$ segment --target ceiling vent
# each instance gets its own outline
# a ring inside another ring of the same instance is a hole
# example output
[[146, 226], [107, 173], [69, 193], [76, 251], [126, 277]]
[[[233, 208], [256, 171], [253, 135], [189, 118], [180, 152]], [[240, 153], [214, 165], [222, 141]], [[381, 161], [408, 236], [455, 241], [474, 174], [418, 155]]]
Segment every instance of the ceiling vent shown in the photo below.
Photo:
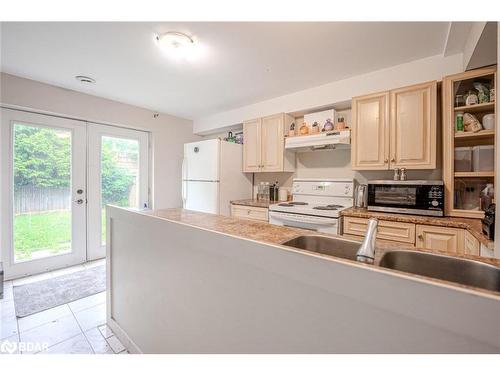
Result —
[[93, 83], [97, 82], [93, 78], [86, 76], [79, 75], [75, 77], [79, 82], [86, 83]]

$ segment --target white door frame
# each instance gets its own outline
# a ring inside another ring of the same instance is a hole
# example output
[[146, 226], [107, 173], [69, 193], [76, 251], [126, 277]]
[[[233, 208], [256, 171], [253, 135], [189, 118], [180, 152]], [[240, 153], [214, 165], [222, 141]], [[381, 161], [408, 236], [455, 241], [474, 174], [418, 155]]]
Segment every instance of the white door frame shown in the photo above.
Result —
[[[77, 197], [85, 202], [86, 196], [86, 127], [83, 121], [74, 120], [15, 110], [1, 108], [0, 141], [1, 150], [0, 157], [0, 164], [2, 171], [0, 177], [0, 228], [0, 239], [2, 260], [5, 272], [5, 278], [9, 279], [69, 266], [85, 262], [86, 258], [86, 204], [76, 204]], [[72, 252], [34, 260], [19, 262], [14, 262], [13, 245], [13, 197], [14, 193], [13, 184], [13, 121], [37, 126], [68, 130], [72, 132], [71, 139], [71, 181], [72, 203]], [[76, 189], [83, 189], [83, 194], [76, 195]]]
[[120, 138], [137, 140], [139, 143], [139, 197], [140, 207], [137, 209], [150, 208], [149, 185], [149, 133], [144, 131], [92, 123], [87, 123], [88, 139], [88, 164], [87, 174], [88, 188], [87, 192], [88, 196], [87, 215], [88, 219], [87, 232], [87, 260], [94, 260], [106, 257], [106, 247], [102, 245], [101, 238], [101, 137], [106, 136]]

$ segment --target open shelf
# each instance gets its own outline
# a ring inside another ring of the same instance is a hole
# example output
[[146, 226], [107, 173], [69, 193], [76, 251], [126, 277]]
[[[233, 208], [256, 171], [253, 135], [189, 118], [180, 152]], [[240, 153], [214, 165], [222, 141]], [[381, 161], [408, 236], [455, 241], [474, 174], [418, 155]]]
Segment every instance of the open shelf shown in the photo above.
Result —
[[455, 136], [454, 134], [455, 139], [472, 139], [489, 138], [493, 138], [495, 134], [495, 130], [480, 130], [482, 131], [474, 132], [455, 132]]
[[472, 113], [481, 112], [492, 111], [493, 113], [495, 106], [495, 102], [488, 102], [486, 103], [482, 103], [473, 105], [469, 105], [457, 107], [454, 108], [454, 111], [459, 112], [457, 111]]
[[444, 151], [443, 162], [443, 176], [445, 187], [445, 215], [450, 216], [482, 219], [485, 211], [463, 208], [472, 207], [471, 202], [480, 201], [481, 192], [487, 184], [496, 183], [495, 171], [467, 172], [455, 172], [455, 149], [459, 147], [495, 146], [496, 133], [494, 129], [475, 132], [456, 132], [456, 117], [458, 112], [471, 113], [481, 122], [483, 115], [495, 113], [496, 101], [471, 105], [455, 106], [458, 95], [465, 98], [470, 91], [477, 93], [476, 83], [480, 83], [491, 89], [496, 88], [496, 66], [489, 67], [472, 70], [444, 77], [442, 89], [443, 99], [443, 147]]
[[468, 178], [467, 177], [473, 178], [490, 177], [494, 177], [495, 175], [494, 171], [483, 171], [479, 172], [455, 172], [454, 175], [456, 177]]

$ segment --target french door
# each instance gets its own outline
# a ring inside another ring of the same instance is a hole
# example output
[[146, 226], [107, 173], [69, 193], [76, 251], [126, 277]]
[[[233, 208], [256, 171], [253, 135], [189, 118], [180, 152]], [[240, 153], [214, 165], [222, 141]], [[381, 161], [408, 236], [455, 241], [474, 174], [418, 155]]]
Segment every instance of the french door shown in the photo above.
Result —
[[2, 108], [0, 130], [0, 163], [1, 167], [0, 184], [0, 234], [1, 256], [6, 278], [14, 278], [64, 267], [104, 257], [105, 221], [103, 217], [104, 205], [113, 204], [124, 207], [142, 208], [149, 206], [148, 193], [148, 134], [144, 132], [88, 123], [80, 121]]
[[138, 209], [149, 208], [148, 143], [148, 133], [141, 131], [95, 124], [88, 124], [89, 163], [88, 210], [89, 219], [88, 224], [88, 245], [87, 256], [89, 260], [99, 259], [105, 257], [106, 222], [105, 213], [105, 205], [110, 205]]
[[2, 109], [1, 140], [2, 178], [2, 209], [1, 218], [2, 258], [6, 276], [8, 278], [32, 274], [84, 262], [86, 257], [86, 127], [84, 122], [64, 119], [19, 111]]

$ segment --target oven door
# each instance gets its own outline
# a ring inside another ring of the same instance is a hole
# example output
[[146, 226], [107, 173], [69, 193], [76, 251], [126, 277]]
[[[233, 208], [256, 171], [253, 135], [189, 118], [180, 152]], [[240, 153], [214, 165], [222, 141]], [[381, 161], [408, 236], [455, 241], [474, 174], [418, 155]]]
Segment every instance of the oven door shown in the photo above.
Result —
[[309, 230], [321, 232], [325, 233], [338, 234], [338, 219], [334, 218], [319, 217], [299, 214], [281, 212], [273, 211], [269, 211], [269, 223], [277, 225]]

